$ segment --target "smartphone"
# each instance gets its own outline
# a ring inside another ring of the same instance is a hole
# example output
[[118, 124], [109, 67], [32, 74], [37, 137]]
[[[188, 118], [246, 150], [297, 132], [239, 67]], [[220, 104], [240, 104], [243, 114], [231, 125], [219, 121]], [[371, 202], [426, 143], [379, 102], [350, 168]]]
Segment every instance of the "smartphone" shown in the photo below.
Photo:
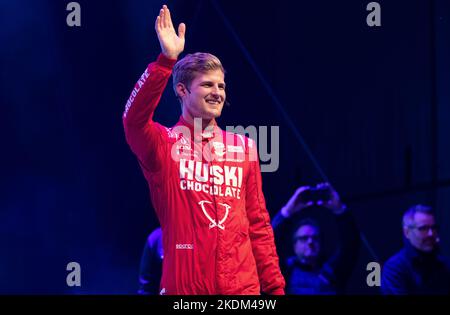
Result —
[[320, 188], [312, 187], [308, 189], [303, 191], [300, 195], [300, 201], [304, 203], [306, 203], [310, 201], [314, 202], [321, 201], [329, 201], [331, 198], [331, 192], [329, 188]]

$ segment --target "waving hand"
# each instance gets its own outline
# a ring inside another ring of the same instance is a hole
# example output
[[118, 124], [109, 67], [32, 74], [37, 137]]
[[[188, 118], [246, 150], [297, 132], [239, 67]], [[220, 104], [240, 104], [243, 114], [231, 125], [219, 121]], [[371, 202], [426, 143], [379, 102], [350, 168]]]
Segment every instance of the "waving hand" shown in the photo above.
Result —
[[171, 18], [170, 12], [167, 6], [164, 4], [155, 22], [155, 28], [160, 44], [162, 52], [166, 57], [173, 59], [177, 59], [178, 55], [184, 50], [185, 40], [186, 25], [184, 23], [180, 23], [178, 27], [178, 35], [176, 34]]

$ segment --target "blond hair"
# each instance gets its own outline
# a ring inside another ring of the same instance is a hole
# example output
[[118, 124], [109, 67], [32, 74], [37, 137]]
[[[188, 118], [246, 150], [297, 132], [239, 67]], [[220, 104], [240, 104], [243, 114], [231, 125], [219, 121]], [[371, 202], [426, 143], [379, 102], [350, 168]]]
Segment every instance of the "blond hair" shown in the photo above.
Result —
[[176, 63], [173, 69], [173, 88], [176, 95], [178, 97], [176, 87], [178, 83], [182, 83], [189, 89], [190, 85], [195, 78], [198, 73], [206, 73], [206, 72], [220, 69], [225, 75], [225, 70], [222, 65], [219, 59], [215, 56], [209, 53], [196, 52], [196, 53], [187, 55]]

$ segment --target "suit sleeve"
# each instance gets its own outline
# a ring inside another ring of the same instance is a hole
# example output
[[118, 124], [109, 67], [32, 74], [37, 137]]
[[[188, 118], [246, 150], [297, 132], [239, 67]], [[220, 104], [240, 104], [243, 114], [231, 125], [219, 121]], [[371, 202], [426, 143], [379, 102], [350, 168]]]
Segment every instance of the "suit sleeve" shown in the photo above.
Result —
[[247, 179], [246, 200], [246, 209], [249, 222], [249, 233], [252, 245], [252, 250], [256, 261], [258, 273], [263, 292], [269, 294], [280, 295], [284, 294], [285, 281], [280, 271], [279, 260], [276, 249], [274, 239], [274, 234], [272, 229], [268, 212], [266, 208], [265, 201], [262, 190], [262, 182], [259, 161], [257, 158], [256, 161], [250, 161], [250, 171]]
[[163, 54], [159, 54], [156, 62], [150, 63], [135, 85], [128, 100], [122, 117], [126, 140], [133, 152], [137, 157], [141, 166], [150, 171], [157, 171], [160, 167], [157, 157], [161, 147], [162, 135], [160, 126], [153, 121], [154, 112], [158, 104], [169, 79], [176, 60], [167, 58]]
[[280, 262], [280, 267], [284, 275], [287, 275], [287, 267], [286, 263], [289, 256], [289, 249], [293, 246], [286, 246], [286, 244], [291, 244], [291, 236], [288, 232], [290, 228], [291, 223], [290, 218], [287, 218], [282, 215], [281, 211], [277, 211], [279, 212], [273, 217], [272, 222], [272, 226], [274, 233], [276, 247]]

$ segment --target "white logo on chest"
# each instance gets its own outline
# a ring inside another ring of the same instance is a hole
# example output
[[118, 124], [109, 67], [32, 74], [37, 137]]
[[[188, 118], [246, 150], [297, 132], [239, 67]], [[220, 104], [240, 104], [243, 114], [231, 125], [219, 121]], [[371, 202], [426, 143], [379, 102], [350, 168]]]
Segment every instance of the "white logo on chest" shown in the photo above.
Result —
[[226, 228], [223, 224], [227, 218], [228, 215], [231, 208], [232, 207], [224, 203], [217, 203], [225, 207], [225, 213], [223, 218], [218, 222], [210, 216], [206, 209], [205, 204], [212, 204], [212, 202], [204, 200], [203, 200], [199, 202], [199, 203], [205, 216], [207, 217], [210, 222], [209, 227], [210, 229], [216, 227], [217, 227], [223, 230]]

